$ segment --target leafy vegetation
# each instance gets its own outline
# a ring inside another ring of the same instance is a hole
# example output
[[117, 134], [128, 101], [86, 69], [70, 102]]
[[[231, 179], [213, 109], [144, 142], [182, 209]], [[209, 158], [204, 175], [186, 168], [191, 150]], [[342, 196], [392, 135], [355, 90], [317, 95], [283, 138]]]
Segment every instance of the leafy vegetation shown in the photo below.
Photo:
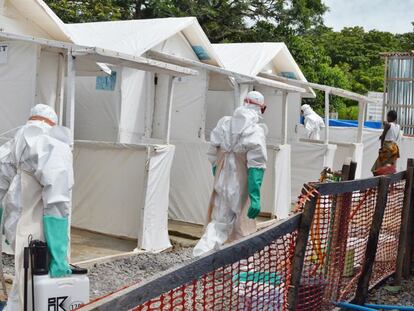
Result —
[[[409, 51], [414, 49], [414, 31], [406, 34], [395, 34], [375, 30], [366, 31], [360, 26], [345, 28], [338, 32], [332, 30], [324, 25], [323, 16], [328, 9], [321, 0], [82, 0], [45, 0], [49, 5], [64, 22], [72, 23], [111, 20], [187, 16], [195, 16], [212, 42], [285, 42], [305, 75], [309, 81], [335, 86], [364, 94], [370, 91], [383, 91], [384, 64], [378, 53], [390, 51]], [[346, 108], [353, 103], [333, 96], [332, 101], [332, 109], [345, 116], [354, 118], [355, 108]], [[322, 110], [324, 96], [319, 96], [314, 100], [309, 101], [318, 110]]]

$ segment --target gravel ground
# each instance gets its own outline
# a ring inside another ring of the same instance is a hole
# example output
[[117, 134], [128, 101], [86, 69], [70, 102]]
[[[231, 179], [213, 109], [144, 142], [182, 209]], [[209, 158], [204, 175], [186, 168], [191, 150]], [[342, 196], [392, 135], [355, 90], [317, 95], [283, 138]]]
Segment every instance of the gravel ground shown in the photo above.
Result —
[[131, 284], [144, 281], [158, 274], [179, 264], [192, 259], [192, 248], [180, 248], [182, 249], [155, 254], [140, 254], [127, 258], [101, 264], [96, 264], [93, 268], [89, 269], [91, 299], [99, 297]]
[[372, 291], [369, 296], [369, 303], [380, 304], [401, 305], [410, 306], [414, 306], [414, 277], [412, 277], [408, 280], [403, 280], [401, 285], [401, 289], [396, 293], [387, 288], [394, 288], [391, 286], [393, 281], [391, 277], [388, 281], [387, 283]]
[[[149, 253], [143, 254], [139, 254], [126, 258], [107, 263], [97, 264], [87, 270], [90, 281], [90, 292], [91, 300], [110, 293], [126, 286], [138, 282], [145, 281], [154, 276], [181, 263], [192, 259], [192, 248], [175, 248], [174, 250], [156, 254]], [[3, 254], [3, 265], [5, 275], [14, 276], [14, 257], [9, 255]]]
[[14, 274], [14, 256], [12, 255], [8, 255], [4, 253], [3, 253], [2, 257], [4, 273], [6, 275], [13, 276]]

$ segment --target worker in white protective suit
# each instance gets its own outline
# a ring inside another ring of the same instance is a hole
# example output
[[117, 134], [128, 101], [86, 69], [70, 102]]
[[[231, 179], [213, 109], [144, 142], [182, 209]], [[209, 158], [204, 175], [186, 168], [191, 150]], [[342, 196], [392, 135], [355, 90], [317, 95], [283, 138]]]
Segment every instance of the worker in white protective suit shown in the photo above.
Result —
[[267, 159], [266, 140], [267, 126], [260, 122], [262, 114], [266, 108], [263, 95], [256, 91], [248, 92], [243, 105], [235, 110], [233, 116], [227, 116], [220, 119], [217, 125], [211, 133], [208, 157], [213, 167], [214, 183], [214, 189], [210, 199], [208, 215], [208, 224], [203, 235], [193, 251], [194, 256], [199, 256], [207, 252], [218, 248], [226, 242], [231, 241], [250, 234], [256, 231], [255, 219], [260, 211], [260, 191]]
[[320, 134], [321, 128], [325, 127], [325, 124], [323, 120], [308, 104], [305, 104], [301, 106], [301, 112], [304, 117], [304, 125], [306, 132], [307, 138], [309, 139], [316, 140], [320, 140]]
[[6, 307], [7, 311], [17, 311], [23, 309], [23, 292], [24, 288], [23, 279], [23, 250], [28, 244], [28, 236], [31, 235], [33, 239], [38, 239], [46, 241], [50, 256], [49, 273], [51, 277], [62, 277], [72, 274], [68, 261], [69, 227], [69, 218], [71, 210], [71, 191], [73, 184], [73, 166], [71, 146], [71, 137], [69, 129], [57, 125], [58, 119], [56, 114], [51, 107], [40, 104], [32, 108], [30, 117], [27, 123], [19, 129], [13, 139], [0, 147], [0, 196], [3, 230], [7, 241], [15, 252], [15, 276], [12, 289]]

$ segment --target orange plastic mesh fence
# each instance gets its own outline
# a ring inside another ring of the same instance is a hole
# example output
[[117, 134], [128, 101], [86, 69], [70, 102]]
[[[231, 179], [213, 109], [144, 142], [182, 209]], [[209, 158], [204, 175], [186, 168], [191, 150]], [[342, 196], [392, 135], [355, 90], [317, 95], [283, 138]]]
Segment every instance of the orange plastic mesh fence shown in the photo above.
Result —
[[[198, 270], [196, 261], [197, 276], [190, 275], [183, 282], [171, 272], [168, 276], [172, 283], [164, 291], [160, 289], [156, 298], [148, 297], [148, 301], [141, 299], [143, 303], [133, 309], [145, 311], [160, 310], [287, 310], [287, 297], [291, 279], [292, 266], [299, 221], [299, 215], [293, 217], [297, 221], [286, 230], [265, 239], [266, 232], [259, 233], [248, 241], [239, 242], [237, 256], [222, 255], [234, 253], [235, 249], [229, 246], [226, 253], [219, 251], [217, 255], [228, 260], [220, 264], [215, 264], [216, 258], [205, 267]], [[317, 197], [317, 202], [306, 249], [301, 278], [297, 294], [297, 310], [328, 310], [333, 308], [332, 301], [349, 300], [355, 296], [358, 280], [362, 272], [368, 239], [377, 202], [378, 189], [370, 180], [371, 188], [345, 193], [321, 196], [317, 190], [311, 186], [305, 186], [296, 208], [300, 212], [311, 197]], [[406, 180], [397, 180], [389, 186], [388, 197], [380, 233], [370, 286], [374, 285], [395, 271]], [[255, 245], [254, 249], [246, 246]]]
[[143, 304], [133, 309], [142, 311], [153, 310], [277, 310], [286, 310], [286, 301], [291, 273], [291, 266], [295, 243], [296, 231], [279, 238], [253, 255], [229, 265], [219, 268], [212, 272], [208, 273], [188, 284], [181, 286]]
[[404, 201], [405, 179], [391, 184], [389, 189], [387, 203], [384, 214], [382, 225], [380, 232], [375, 262], [372, 276], [370, 282], [370, 286], [373, 286], [388, 276], [395, 272], [396, 268], [397, 257], [400, 234], [400, 230], [402, 211]]
[[[331, 196], [319, 196], [306, 250], [304, 263], [298, 296], [297, 310], [321, 310], [332, 309], [332, 301], [349, 300], [354, 297], [358, 281], [362, 271], [369, 234], [373, 219], [377, 197], [377, 187], [361, 191], [357, 191]], [[401, 180], [390, 185], [387, 202], [379, 238], [373, 272], [370, 283], [371, 287], [395, 271], [402, 211], [404, 196], [405, 180]]]

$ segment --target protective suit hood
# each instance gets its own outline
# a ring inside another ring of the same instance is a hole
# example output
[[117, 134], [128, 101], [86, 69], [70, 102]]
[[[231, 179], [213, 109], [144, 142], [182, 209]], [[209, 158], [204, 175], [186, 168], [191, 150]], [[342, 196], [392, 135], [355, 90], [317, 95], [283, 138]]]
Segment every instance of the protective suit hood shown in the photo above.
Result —
[[248, 106], [242, 106], [238, 108], [234, 111], [233, 116], [231, 120], [231, 125], [232, 133], [235, 134], [240, 134], [244, 130], [250, 126], [259, 122], [260, 119], [259, 114], [256, 107], [250, 107], [250, 105]]
[[305, 104], [301, 106], [301, 110], [302, 110], [304, 116], [307, 116], [313, 113], [314, 112], [313, 109], [309, 106], [311, 105]]

